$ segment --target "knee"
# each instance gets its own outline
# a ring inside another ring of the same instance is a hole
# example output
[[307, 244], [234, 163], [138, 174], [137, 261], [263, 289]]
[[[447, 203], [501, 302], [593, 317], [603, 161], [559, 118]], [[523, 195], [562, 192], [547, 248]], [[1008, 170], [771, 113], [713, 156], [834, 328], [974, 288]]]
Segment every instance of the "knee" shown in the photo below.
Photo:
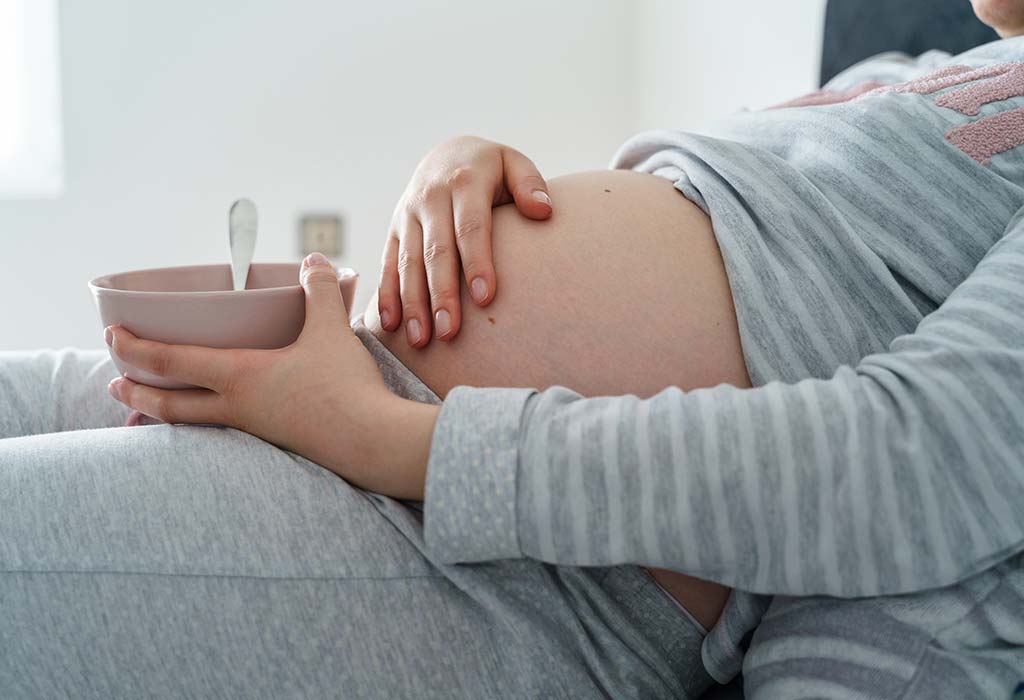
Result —
[[875, 697], [899, 697], [914, 679], [928, 640], [919, 630], [886, 614], [875, 600], [846, 600], [823, 598], [776, 599], [755, 632], [743, 664], [744, 687], [747, 698], [812, 697], [830, 698]]

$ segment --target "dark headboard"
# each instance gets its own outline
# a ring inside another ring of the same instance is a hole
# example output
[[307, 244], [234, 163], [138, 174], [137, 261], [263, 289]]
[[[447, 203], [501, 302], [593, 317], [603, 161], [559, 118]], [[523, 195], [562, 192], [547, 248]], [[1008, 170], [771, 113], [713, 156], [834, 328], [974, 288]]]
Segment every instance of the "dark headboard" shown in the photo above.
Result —
[[956, 54], [998, 38], [994, 31], [980, 22], [975, 16], [968, 0], [829, 0], [827, 7], [821, 69], [821, 84], [825, 83], [840, 71], [867, 57], [884, 51], [899, 50], [915, 56], [929, 49], [940, 49]]

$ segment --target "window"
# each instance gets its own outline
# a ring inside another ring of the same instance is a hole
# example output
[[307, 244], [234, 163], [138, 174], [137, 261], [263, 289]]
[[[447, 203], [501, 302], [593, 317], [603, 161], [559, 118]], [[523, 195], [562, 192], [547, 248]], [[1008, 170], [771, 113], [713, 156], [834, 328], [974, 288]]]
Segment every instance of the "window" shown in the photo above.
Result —
[[0, 198], [49, 198], [61, 196], [64, 184], [59, 68], [57, 0], [0, 0]]

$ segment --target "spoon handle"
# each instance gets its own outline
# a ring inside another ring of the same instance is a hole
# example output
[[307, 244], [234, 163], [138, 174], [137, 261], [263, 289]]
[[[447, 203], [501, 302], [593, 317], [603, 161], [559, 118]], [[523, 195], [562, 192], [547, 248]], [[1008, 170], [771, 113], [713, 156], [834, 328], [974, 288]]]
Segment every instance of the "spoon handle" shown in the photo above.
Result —
[[250, 265], [253, 257], [257, 237], [258, 221], [256, 206], [251, 200], [242, 198], [234, 202], [229, 211], [229, 240], [233, 285], [233, 289], [237, 291], [245, 289]]

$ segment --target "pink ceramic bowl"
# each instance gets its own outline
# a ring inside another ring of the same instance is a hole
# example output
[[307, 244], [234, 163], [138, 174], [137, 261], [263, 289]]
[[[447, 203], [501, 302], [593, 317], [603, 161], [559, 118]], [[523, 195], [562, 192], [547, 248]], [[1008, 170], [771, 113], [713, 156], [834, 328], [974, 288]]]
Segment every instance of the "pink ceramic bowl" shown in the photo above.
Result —
[[[96, 300], [104, 327], [119, 323], [138, 337], [169, 343], [199, 345], [223, 348], [278, 348], [293, 343], [304, 325], [305, 297], [299, 282], [299, 263], [256, 263], [251, 266], [245, 291], [232, 291], [231, 269], [227, 264], [149, 269], [102, 276], [90, 281], [89, 286]], [[124, 363], [112, 353], [112, 357], [119, 370], [132, 380], [163, 388], [189, 388], [183, 384], [171, 382]], [[339, 284], [347, 309], [351, 310], [358, 274], [348, 267], [339, 271]]]

